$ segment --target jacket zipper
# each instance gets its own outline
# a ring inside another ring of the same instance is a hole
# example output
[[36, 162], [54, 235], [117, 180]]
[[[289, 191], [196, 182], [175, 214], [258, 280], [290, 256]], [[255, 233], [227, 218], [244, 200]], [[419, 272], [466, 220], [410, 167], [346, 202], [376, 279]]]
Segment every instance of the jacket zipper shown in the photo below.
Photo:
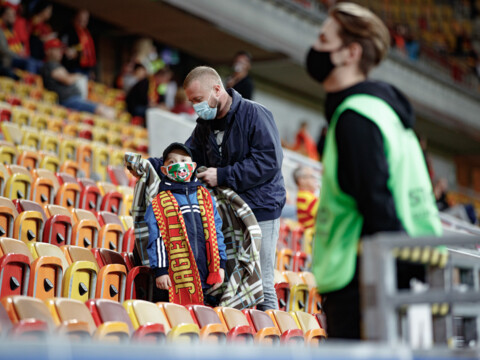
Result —
[[194, 236], [193, 241], [193, 243], [191, 238], [189, 238], [189, 240], [192, 247], [192, 243], [193, 245], [193, 250], [195, 259], [197, 259], [197, 251], [198, 253], [197, 244], [197, 231], [195, 217], [192, 204], [190, 200], [189, 195], [188, 186], [186, 189], [186, 195], [188, 203], [190, 208], [190, 212], [193, 224]]

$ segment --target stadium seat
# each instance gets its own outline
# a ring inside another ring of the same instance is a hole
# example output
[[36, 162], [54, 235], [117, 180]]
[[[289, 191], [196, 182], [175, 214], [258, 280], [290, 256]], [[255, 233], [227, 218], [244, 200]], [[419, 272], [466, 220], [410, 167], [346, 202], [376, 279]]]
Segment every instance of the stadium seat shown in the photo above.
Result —
[[305, 342], [311, 344], [315, 344], [317, 345], [325, 340], [326, 336], [325, 330], [321, 328], [318, 322], [315, 317], [311, 314], [301, 311], [294, 311], [292, 315], [296, 321], [300, 326], [304, 334]]
[[125, 299], [136, 299], [152, 301], [153, 297], [153, 288], [155, 281], [153, 270], [146, 266], [139, 266], [129, 269], [122, 254], [108, 249], [97, 248], [92, 250], [98, 265], [102, 268], [107, 265], [114, 264], [123, 265], [128, 270], [125, 288]]
[[87, 300], [95, 297], [95, 293], [97, 281], [97, 266], [95, 263], [87, 261], [76, 261], [71, 263], [64, 275], [64, 279], [62, 293], [62, 297], [76, 299], [83, 302]]
[[54, 173], [58, 172], [60, 169], [60, 161], [57, 155], [51, 152], [42, 150], [38, 153], [42, 156], [39, 166], [39, 168], [45, 169], [53, 172]]
[[[127, 175], [125, 167], [122, 165], [113, 166], [108, 164], [107, 168], [108, 180], [114, 185], [119, 186], [128, 186], [129, 184], [129, 179]], [[123, 162], [123, 157], [122, 160]]]
[[90, 142], [82, 141], [78, 141], [77, 150], [77, 155], [76, 160], [79, 166], [79, 167], [82, 172], [84, 177], [91, 178], [92, 156], [92, 147]]
[[31, 119], [30, 126], [40, 131], [48, 128], [48, 123], [50, 119], [49, 115], [44, 113], [40, 113], [36, 112], [38, 113], [34, 113]]
[[308, 286], [304, 283], [299, 274], [291, 271], [284, 271], [283, 274], [287, 280], [289, 284], [290, 290], [290, 295], [288, 299], [287, 306], [287, 311], [306, 311], [309, 299], [309, 290]]
[[68, 160], [75, 161], [76, 161], [77, 153], [77, 144], [75, 139], [66, 137], [68, 138], [63, 138], [60, 144], [60, 162], [63, 163]]
[[123, 227], [121, 221], [117, 215], [113, 213], [105, 211], [101, 211], [97, 213], [97, 218], [101, 227], [99, 234], [98, 241], [98, 247], [113, 250], [119, 251], [123, 251], [122, 245], [124, 233]]
[[30, 263], [29, 258], [25, 255], [16, 253], [8, 253], [10, 254], [5, 254], [0, 257], [0, 272], [2, 275], [0, 279], [0, 299], [6, 296], [13, 295], [26, 295], [28, 291], [28, 286], [30, 275]]
[[55, 176], [54, 173], [49, 170], [45, 169], [34, 169], [31, 171], [33, 179], [31, 199], [36, 202], [44, 205], [49, 204], [53, 204], [55, 200], [56, 192], [60, 187], [58, 180]]
[[99, 327], [103, 324], [110, 322], [124, 323], [124, 331], [117, 333], [118, 340], [123, 341], [127, 340], [134, 334], [135, 330], [131, 321], [124, 307], [119, 303], [114, 301], [102, 299], [91, 299], [85, 302], [85, 304], [90, 312], [97, 327]]
[[23, 135], [22, 140], [22, 144], [29, 147], [33, 149], [40, 149], [41, 141], [40, 132], [36, 129], [31, 127], [23, 126], [21, 130], [22, 130]]
[[31, 186], [33, 181], [32, 176], [28, 170], [25, 167], [16, 165], [7, 165], [6, 168], [10, 172], [10, 176], [6, 183], [4, 192], [4, 196], [10, 199], [31, 199], [30, 195], [31, 193]]
[[254, 336], [254, 330], [251, 326], [246, 317], [244, 313], [239, 310], [233, 308], [223, 307], [216, 307], [215, 310], [224, 324], [225, 324], [228, 330], [227, 340], [232, 341], [232, 340], [239, 341], [245, 341], [249, 342], [253, 340]]
[[189, 305], [188, 308], [192, 317], [195, 322], [200, 328], [200, 339], [205, 340], [210, 339], [214, 339], [218, 342], [221, 342], [226, 339], [228, 331], [224, 323], [223, 324], [218, 315], [212, 308], [206, 306], [200, 305]]
[[7, 141], [15, 145], [19, 145], [22, 143], [23, 135], [22, 130], [21, 130], [19, 125], [14, 123], [3, 121], [0, 126], [2, 128], [2, 132], [5, 139]]
[[74, 223], [72, 233], [71, 245], [81, 246], [90, 249], [98, 246], [98, 239], [99, 235], [100, 227], [96, 218], [94, 214], [89, 211], [81, 209], [72, 209], [72, 215]]
[[123, 339], [128, 328], [126, 324], [122, 322], [107, 322], [102, 324], [97, 327], [89, 310], [83, 302], [75, 299], [59, 298], [46, 300], [46, 304], [50, 311], [54, 320], [57, 322], [57, 326], [64, 326], [70, 324], [81, 324], [82, 326], [76, 334], [79, 340], [87, 340], [91, 337], [95, 340], [106, 341]]
[[287, 310], [287, 306], [290, 295], [290, 290], [289, 285], [287, 281], [283, 275], [277, 270], [275, 268], [274, 273], [274, 284], [277, 296], [279, 309], [285, 311]]
[[18, 153], [16, 146], [12, 143], [7, 141], [0, 141], [0, 163], [3, 164], [16, 164]]
[[262, 343], [272, 343], [274, 344], [280, 341], [281, 334], [279, 330], [275, 325], [269, 315], [262, 311], [257, 310], [253, 309], [245, 309], [243, 311], [252, 327], [255, 331], [255, 341]]
[[[54, 296], [60, 296], [61, 292], [62, 284], [63, 269], [61, 260], [58, 258], [50, 256], [43, 256], [35, 258], [34, 257], [26, 244], [19, 240], [7, 238], [0, 238], [0, 245], [4, 254], [20, 254], [27, 257], [30, 265], [30, 271], [28, 286], [27, 295], [43, 299]], [[18, 285], [18, 280], [16, 284], [12, 283], [11, 285]]]
[[68, 174], [75, 178], [79, 177], [77, 176], [83, 175], [82, 171], [80, 169], [78, 162], [71, 160], [66, 160], [61, 164], [60, 168], [60, 172]]
[[57, 173], [56, 176], [58, 180], [60, 186], [56, 194], [55, 203], [70, 209], [78, 208], [81, 189], [75, 177], [69, 174], [65, 173]]
[[142, 300], [128, 300], [123, 302], [123, 306], [127, 312], [135, 331], [132, 337], [134, 339], [140, 338], [144, 341], [161, 342], [166, 338], [166, 335], [171, 329], [167, 319], [162, 309], [161, 309], [154, 303]]
[[6, 182], [10, 176], [9, 173], [9, 172], [3, 163], [0, 163], [0, 194], [3, 194], [6, 183]]
[[109, 149], [105, 146], [98, 144], [94, 144], [92, 150], [92, 155], [93, 157], [91, 161], [92, 171], [92, 177], [98, 181], [107, 181], [107, 167], [109, 163], [110, 156]]
[[283, 249], [277, 251], [277, 264], [276, 268], [277, 270], [282, 272], [283, 271], [292, 270], [292, 262], [293, 254], [291, 249], [289, 248], [283, 248]]
[[321, 305], [322, 301], [321, 297], [316, 288], [316, 283], [314, 275], [310, 272], [302, 272], [298, 274], [307, 286], [309, 290], [307, 310], [308, 313], [315, 314], [321, 312], [322, 307]]
[[35, 168], [39, 167], [42, 158], [41, 154], [37, 151], [29, 148], [30, 147], [18, 146], [19, 154], [17, 158], [17, 164], [24, 167], [28, 170], [30, 171]]
[[65, 208], [58, 205], [53, 205], [49, 204], [45, 206], [45, 211], [48, 217], [49, 217], [45, 223], [43, 237], [43, 241], [52, 244], [59, 246], [71, 244], [72, 232], [72, 217], [69, 211]]
[[157, 303], [158, 307], [163, 310], [170, 325], [170, 330], [167, 335], [167, 338], [171, 340], [184, 339], [196, 340], [199, 339], [200, 330], [198, 326], [194, 321], [187, 308], [184, 307], [184, 306], [172, 303]]
[[297, 324], [295, 320], [291, 314], [287, 312], [279, 310], [267, 310], [266, 312], [272, 319], [272, 320], [279, 330], [281, 334], [280, 342], [287, 343], [304, 343], [304, 336], [303, 332]]
[[50, 152], [56, 154], [58, 157], [60, 150], [60, 141], [59, 137], [57, 133], [52, 131], [44, 130], [45, 131], [41, 131], [41, 143], [40, 147], [42, 150]]
[[15, 204], [9, 199], [4, 197], [0, 197], [0, 236], [12, 237], [23, 241], [27, 243], [31, 241], [35, 241], [42, 238], [42, 234], [43, 218], [41, 214], [36, 211], [24, 211], [19, 215]]
[[305, 252], [301, 251], [296, 251], [293, 257], [292, 262], [292, 271], [296, 272], [305, 271], [309, 269], [310, 268], [309, 263], [309, 258], [307, 254]]
[[123, 215], [129, 215], [133, 214], [131, 212], [133, 204], [134, 196], [134, 188], [129, 186], [118, 186], [117, 188], [119, 193], [121, 193], [123, 197], [122, 207], [120, 210], [120, 214]]
[[[99, 210], [112, 212], [116, 214], [122, 215], [124, 214], [119, 214], [123, 201], [123, 194], [119, 193], [115, 185], [109, 183], [103, 182], [98, 182], [97, 184], [100, 190], [103, 197], [101, 205]], [[130, 215], [129, 213], [124, 215]]]
[[91, 211], [98, 211], [100, 207], [102, 197], [99, 189], [97, 185], [93, 180], [86, 178], [79, 178], [78, 181], [81, 187], [80, 199], [79, 208]]
[[19, 125], [17, 126], [29, 125], [30, 123], [30, 119], [33, 118], [34, 112], [23, 107], [16, 106], [12, 108], [12, 123]]
[[12, 338], [38, 339], [44, 339], [55, 327], [53, 320], [44, 303], [39, 299], [19, 295], [3, 297], [0, 301], [13, 325], [10, 334]]

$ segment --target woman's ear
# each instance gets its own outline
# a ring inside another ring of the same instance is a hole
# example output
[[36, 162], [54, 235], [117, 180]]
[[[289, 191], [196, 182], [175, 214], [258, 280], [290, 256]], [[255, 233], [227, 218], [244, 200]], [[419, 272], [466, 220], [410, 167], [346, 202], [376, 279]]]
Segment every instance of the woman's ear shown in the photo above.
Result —
[[161, 170], [162, 174], [164, 174], [166, 177], [168, 173], [167, 171], [167, 167], [165, 166], [161, 166]]

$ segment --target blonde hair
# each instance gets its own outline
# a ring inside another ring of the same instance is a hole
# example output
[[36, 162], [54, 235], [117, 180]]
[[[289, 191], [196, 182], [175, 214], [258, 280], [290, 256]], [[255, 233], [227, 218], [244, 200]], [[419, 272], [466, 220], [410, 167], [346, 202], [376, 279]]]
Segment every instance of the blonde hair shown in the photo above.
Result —
[[207, 66], [199, 66], [190, 71], [190, 72], [186, 77], [183, 84], [183, 88], [185, 89], [189, 87], [193, 81], [201, 81], [202, 86], [206, 88], [214, 87], [212, 86], [216, 85], [220, 85], [223, 89], [223, 86], [221, 78], [215, 69]]
[[362, 57], [359, 64], [359, 67], [363, 74], [368, 75], [372, 68], [380, 63], [386, 56], [389, 50], [390, 36], [388, 29], [380, 18], [372, 12], [366, 8], [356, 4], [347, 2], [340, 2], [330, 9], [329, 15], [339, 23], [341, 29], [339, 34], [345, 46], [357, 42], [362, 48]]

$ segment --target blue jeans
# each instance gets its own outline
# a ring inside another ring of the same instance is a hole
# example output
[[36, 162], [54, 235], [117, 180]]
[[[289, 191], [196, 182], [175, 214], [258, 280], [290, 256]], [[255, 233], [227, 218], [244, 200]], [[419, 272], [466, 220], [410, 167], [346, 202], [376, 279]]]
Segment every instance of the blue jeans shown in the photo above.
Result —
[[39, 60], [29, 57], [26, 58], [15, 56], [12, 59], [12, 67], [21, 69], [27, 71], [31, 73], [39, 74], [40, 70], [43, 66], [43, 61]]
[[98, 104], [95, 103], [81, 98], [81, 96], [74, 95], [76, 96], [72, 96], [65, 100], [61, 102], [61, 105], [73, 109], [73, 110], [82, 111], [93, 113], [95, 113]]
[[264, 311], [270, 309], [278, 309], [278, 301], [274, 285], [274, 277], [275, 259], [276, 247], [279, 235], [280, 219], [276, 219], [274, 220], [263, 221], [259, 222], [262, 233], [262, 239], [260, 253], [260, 263], [262, 275], [262, 281], [264, 296], [264, 302], [257, 305], [257, 309]]

